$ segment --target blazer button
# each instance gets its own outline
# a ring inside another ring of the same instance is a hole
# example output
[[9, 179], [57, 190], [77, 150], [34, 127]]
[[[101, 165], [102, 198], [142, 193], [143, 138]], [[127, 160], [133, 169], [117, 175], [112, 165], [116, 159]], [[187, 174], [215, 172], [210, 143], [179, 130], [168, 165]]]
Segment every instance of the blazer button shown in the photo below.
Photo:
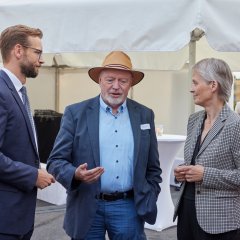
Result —
[[197, 190], [197, 194], [200, 194], [201, 193], [200, 190]]

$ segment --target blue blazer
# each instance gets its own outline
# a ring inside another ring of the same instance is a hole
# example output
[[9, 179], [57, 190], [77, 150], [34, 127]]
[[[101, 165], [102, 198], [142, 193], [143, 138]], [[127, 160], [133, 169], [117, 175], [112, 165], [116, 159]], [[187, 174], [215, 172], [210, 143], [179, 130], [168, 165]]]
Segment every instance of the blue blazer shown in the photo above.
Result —
[[[94, 218], [96, 210], [97, 202], [94, 196], [100, 192], [100, 180], [92, 184], [87, 184], [74, 181], [74, 174], [77, 167], [81, 164], [87, 162], [89, 170], [90, 169], [100, 165], [99, 146], [99, 96], [67, 107], [63, 116], [60, 130], [56, 139], [55, 144], [47, 164], [48, 171], [54, 175], [56, 179], [68, 190], [66, 212], [64, 223], [64, 228], [69, 236], [76, 238], [84, 238], [90, 227]], [[142, 105], [128, 98], [127, 103], [134, 139], [134, 199], [138, 215], [145, 221], [153, 225], [156, 221], [157, 209], [156, 203], [160, 188], [159, 184], [161, 181], [161, 172], [154, 123], [154, 116], [153, 111]], [[139, 125], [148, 123], [151, 129], [142, 130]]]
[[37, 189], [35, 185], [37, 178], [39, 163], [39, 159], [29, 119], [23, 104], [12, 82], [4, 71], [0, 71], [0, 233], [11, 234], [25, 234], [33, 228], [36, 203], [36, 197]]

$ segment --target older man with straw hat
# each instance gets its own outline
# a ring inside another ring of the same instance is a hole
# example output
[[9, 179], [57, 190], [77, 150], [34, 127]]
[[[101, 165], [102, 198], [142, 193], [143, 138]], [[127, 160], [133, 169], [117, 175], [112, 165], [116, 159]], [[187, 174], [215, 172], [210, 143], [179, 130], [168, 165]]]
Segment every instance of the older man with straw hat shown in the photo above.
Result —
[[144, 223], [155, 224], [157, 212], [156, 201], [160, 191], [161, 171], [159, 162], [154, 122], [154, 114], [152, 110], [126, 97], [130, 88], [140, 82], [144, 76], [142, 72], [133, 70], [131, 60], [128, 55], [120, 51], [115, 51], [107, 55], [101, 67], [90, 68], [88, 74], [100, 86], [101, 92], [99, 96], [67, 107], [64, 114], [61, 127], [47, 165], [48, 171], [53, 174], [60, 183], [66, 188], [68, 193], [64, 228], [66, 232], [73, 240], [88, 239], [105, 239], [106, 231], [110, 239], [135, 240], [147, 239], [144, 232]]

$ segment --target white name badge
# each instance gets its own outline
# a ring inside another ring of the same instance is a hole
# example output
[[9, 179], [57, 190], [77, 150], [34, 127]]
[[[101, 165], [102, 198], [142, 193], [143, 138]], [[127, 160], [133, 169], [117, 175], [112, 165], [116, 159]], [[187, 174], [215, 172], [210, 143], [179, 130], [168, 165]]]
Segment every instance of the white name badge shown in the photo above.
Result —
[[141, 130], [145, 130], [150, 129], [150, 124], [146, 123], [148, 124], [141, 124], [140, 126]]

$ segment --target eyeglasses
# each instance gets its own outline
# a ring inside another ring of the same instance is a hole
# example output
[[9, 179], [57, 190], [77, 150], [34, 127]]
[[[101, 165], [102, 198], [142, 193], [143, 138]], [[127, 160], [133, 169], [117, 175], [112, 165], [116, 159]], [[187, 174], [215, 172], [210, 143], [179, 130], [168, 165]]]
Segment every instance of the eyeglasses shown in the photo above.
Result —
[[35, 48], [34, 48], [30, 46], [22, 45], [23, 47], [28, 48], [34, 50], [37, 55], [38, 53], [38, 60], [39, 62], [42, 56], [42, 50]]

